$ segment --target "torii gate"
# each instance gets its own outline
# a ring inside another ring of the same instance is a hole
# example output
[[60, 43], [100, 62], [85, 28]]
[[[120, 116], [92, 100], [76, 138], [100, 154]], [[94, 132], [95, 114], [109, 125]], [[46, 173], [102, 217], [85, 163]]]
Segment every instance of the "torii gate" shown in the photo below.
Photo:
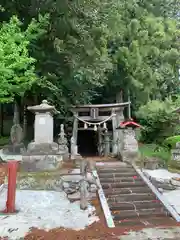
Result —
[[[121, 146], [123, 135], [122, 131], [117, 129], [120, 123], [124, 121], [124, 116], [123, 111], [125, 107], [129, 107], [130, 106], [130, 102], [126, 102], [122, 103], [102, 104], [88, 105], [84, 105], [74, 106], [71, 110], [73, 114], [74, 117], [73, 122], [73, 129], [72, 134], [74, 145], [77, 146], [78, 129], [79, 130], [88, 129], [92, 130], [92, 126], [95, 131], [99, 129], [107, 129], [106, 124], [108, 121], [112, 121], [112, 135], [113, 139], [112, 150], [112, 154], [116, 156], [116, 155], [120, 154], [121, 150]], [[83, 122], [84, 126], [84, 128], [82, 129], [78, 127], [79, 122]]]

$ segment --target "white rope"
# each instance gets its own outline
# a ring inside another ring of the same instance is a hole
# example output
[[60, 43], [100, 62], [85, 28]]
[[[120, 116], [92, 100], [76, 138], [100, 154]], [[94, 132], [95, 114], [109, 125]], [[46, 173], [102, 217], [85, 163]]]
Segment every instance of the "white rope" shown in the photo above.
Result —
[[100, 125], [106, 122], [112, 118], [113, 117], [117, 115], [115, 114], [113, 114], [106, 119], [100, 122], [96, 123], [94, 123], [83, 120], [80, 118], [76, 116], [74, 117], [76, 118], [80, 121], [88, 125]]

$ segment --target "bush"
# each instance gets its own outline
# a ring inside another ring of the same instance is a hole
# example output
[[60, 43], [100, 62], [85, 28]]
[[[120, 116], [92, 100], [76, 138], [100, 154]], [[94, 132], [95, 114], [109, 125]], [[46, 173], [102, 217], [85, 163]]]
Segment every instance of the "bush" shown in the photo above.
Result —
[[2, 146], [7, 145], [9, 141], [9, 137], [0, 137], [0, 146]]
[[151, 101], [150, 100], [147, 104], [140, 107], [136, 115], [141, 125], [144, 126], [144, 130], [141, 131], [140, 141], [146, 143], [150, 143], [157, 142], [155, 143], [160, 144], [168, 137], [176, 134], [177, 129], [177, 124], [179, 121], [179, 115], [173, 111], [178, 105], [180, 100], [180, 96], [175, 100], [177, 101], [171, 101], [173, 100], [169, 98], [164, 101], [155, 100]]
[[166, 140], [165, 138], [164, 145], [170, 147], [171, 148], [175, 147], [177, 142], [180, 142], [180, 135], [176, 135], [178, 136], [174, 136], [168, 137]]
[[141, 156], [146, 157], [155, 157], [161, 159], [163, 162], [168, 163], [170, 159], [170, 152], [165, 148], [161, 146], [159, 146], [155, 144], [144, 144], [139, 146], [139, 150], [141, 154]]

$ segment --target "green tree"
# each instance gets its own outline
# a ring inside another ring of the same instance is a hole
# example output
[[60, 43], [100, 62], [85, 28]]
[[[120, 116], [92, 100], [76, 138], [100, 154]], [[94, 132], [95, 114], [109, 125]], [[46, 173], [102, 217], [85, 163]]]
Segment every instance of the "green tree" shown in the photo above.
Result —
[[[119, 34], [114, 35], [114, 39], [111, 43], [110, 47], [114, 65], [114, 69], [113, 74], [110, 74], [106, 88], [106, 92], [113, 92], [113, 94], [121, 89], [127, 94], [127, 90], [130, 89], [132, 97], [136, 103], [145, 103], [151, 99], [162, 99], [174, 93], [178, 93], [179, 89], [178, 71], [180, 56], [180, 44], [179, 40], [180, 36], [179, 24], [175, 7], [178, 7], [179, 1], [162, 1], [152, 0], [134, 1], [129, 0], [120, 2], [117, 18], [121, 20], [121, 26], [119, 29]], [[173, 8], [170, 7], [174, 4]]]
[[101, 101], [114, 98], [114, 95], [121, 89], [126, 93], [130, 89], [132, 97], [137, 104], [142, 103], [146, 103], [149, 99], [164, 98], [173, 93], [177, 93], [178, 80], [177, 75], [177, 71], [180, 57], [179, 46], [179, 30], [177, 18], [178, 14], [179, 4], [179, 0], [134, 0], [112, 0], [106, 1], [95, 0], [55, 1], [57, 0], [44, 1], [34, 0], [33, 2], [29, 0], [25, 1], [21, 0], [15, 1], [11, 1], [2, 1], [5, 7], [9, 9], [9, 15], [16, 13], [23, 21], [25, 27], [29, 24], [32, 18], [42, 14], [48, 13], [50, 15], [48, 33], [37, 43], [31, 43], [30, 50], [33, 57], [37, 60], [36, 65], [36, 70], [40, 76], [45, 77], [39, 84], [40, 90], [43, 94], [59, 104], [60, 107], [90, 101], [99, 94], [103, 95]]
[[110, 31], [107, 22], [109, 14], [110, 6], [108, 3], [108, 7], [104, 8], [108, 1], [103, 2], [99, 0], [97, 1], [64, 1], [66, 0], [58, 1], [53, 0], [46, 2], [34, 1], [33, 5], [28, 1], [12, 1], [5, 4], [11, 12], [15, 12], [20, 18], [24, 20], [25, 25], [28, 25], [31, 18], [35, 17], [39, 14], [49, 13], [50, 16], [48, 34], [36, 44], [31, 44], [30, 49], [33, 57], [37, 60], [36, 69], [39, 75], [46, 77], [41, 82], [39, 86], [43, 94], [59, 104], [59, 107], [63, 106], [91, 101], [95, 93], [95, 88], [98, 86], [103, 86], [107, 79], [107, 72], [111, 71], [112, 67], [112, 61], [109, 55], [107, 46], [110, 36]]
[[39, 79], [35, 72], [35, 65], [36, 59], [30, 56], [28, 49], [30, 41], [35, 41], [39, 36], [45, 32], [45, 26], [47, 22], [47, 17], [40, 17], [39, 22], [32, 20], [31, 22], [25, 30], [22, 30], [22, 24], [16, 16], [12, 16], [9, 22], [3, 22], [0, 26], [0, 103], [13, 101], [15, 97], [23, 95], [26, 91], [30, 89], [34, 83]]
[[166, 137], [172, 136], [176, 134], [179, 134], [179, 114], [177, 114], [174, 110], [178, 108], [179, 108], [180, 102], [180, 97], [178, 96], [175, 98], [177, 99], [167, 98], [163, 101], [155, 100], [150, 101], [146, 104], [141, 106], [135, 115], [139, 118], [138, 119], [144, 128], [141, 132], [141, 139], [139, 139], [143, 142], [150, 143], [154, 142], [161, 143], [164, 141]]

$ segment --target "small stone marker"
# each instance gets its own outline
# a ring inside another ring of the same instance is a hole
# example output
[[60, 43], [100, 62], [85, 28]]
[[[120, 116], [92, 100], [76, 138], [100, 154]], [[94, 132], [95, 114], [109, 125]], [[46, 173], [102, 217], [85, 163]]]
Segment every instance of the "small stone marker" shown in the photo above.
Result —
[[180, 163], [180, 142], [178, 142], [177, 141], [176, 146], [175, 148], [171, 150], [171, 158], [172, 160]]

